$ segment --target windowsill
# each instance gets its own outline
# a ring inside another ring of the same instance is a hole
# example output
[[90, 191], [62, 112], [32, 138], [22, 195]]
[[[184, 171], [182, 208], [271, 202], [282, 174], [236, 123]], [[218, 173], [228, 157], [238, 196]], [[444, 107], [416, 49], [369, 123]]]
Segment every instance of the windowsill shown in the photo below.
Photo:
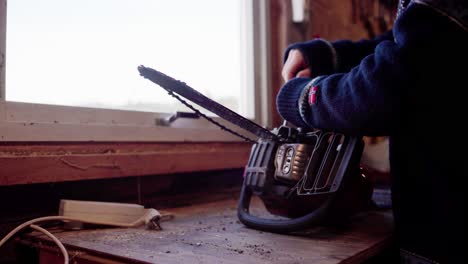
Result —
[[248, 160], [251, 144], [231, 142], [191, 143], [186, 142], [176, 143], [91, 143], [87, 142], [79, 143], [24, 142], [26, 143], [3, 143], [0, 147], [0, 186], [7, 185], [60, 182], [69, 181], [151, 175], [239, 168], [243, 168]]
[[[157, 125], [157, 120], [167, 118], [169, 114], [162, 114], [145, 112], [77, 107], [2, 101], [0, 101], [0, 142], [243, 142], [239, 138], [221, 129], [202, 118], [193, 119], [189, 118], [181, 118], [167, 126]], [[253, 135], [217, 117], [212, 117], [218, 122], [235, 131], [253, 139]]]
[[[12, 185], [98, 179], [165, 174], [226, 169], [243, 168], [247, 162], [251, 145], [202, 119], [193, 120], [185, 119], [177, 120], [169, 126], [156, 125], [155, 119], [161, 118], [160, 114], [144, 112], [47, 105], [4, 101], [0, 103], [0, 185]], [[244, 130], [244, 135], [254, 138]]]

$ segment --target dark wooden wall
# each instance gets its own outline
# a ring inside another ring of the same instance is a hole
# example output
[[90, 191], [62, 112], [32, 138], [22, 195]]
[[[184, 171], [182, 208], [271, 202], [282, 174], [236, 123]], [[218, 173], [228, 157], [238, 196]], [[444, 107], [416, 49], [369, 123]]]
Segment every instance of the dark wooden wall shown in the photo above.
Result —
[[278, 126], [282, 122], [281, 118], [276, 111], [276, 94], [284, 83], [281, 76], [281, 72], [283, 61], [283, 52], [290, 43], [305, 41], [316, 37], [320, 37], [332, 41], [342, 39], [359, 40], [365, 38], [371, 38], [391, 28], [396, 11], [397, 1], [389, 0], [306, 0], [307, 9], [304, 23], [297, 24], [292, 22], [292, 10], [290, 1], [278, 0], [271, 0], [270, 14], [271, 32], [271, 62], [273, 98], [273, 125]]

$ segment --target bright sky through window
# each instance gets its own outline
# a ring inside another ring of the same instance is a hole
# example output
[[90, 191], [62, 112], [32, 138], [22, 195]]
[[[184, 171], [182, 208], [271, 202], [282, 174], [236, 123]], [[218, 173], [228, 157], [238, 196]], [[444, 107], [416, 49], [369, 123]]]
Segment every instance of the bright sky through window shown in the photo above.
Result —
[[175, 108], [188, 109], [171, 106], [177, 102], [161, 89], [138, 74], [137, 65], [143, 65], [154, 68], [183, 81], [208, 96], [222, 103], [233, 110], [238, 111], [241, 81], [240, 0], [78, 0], [73, 1], [55, 0], [15, 0], [8, 2], [7, 17], [6, 98], [10, 101], [150, 111], [173, 112]]

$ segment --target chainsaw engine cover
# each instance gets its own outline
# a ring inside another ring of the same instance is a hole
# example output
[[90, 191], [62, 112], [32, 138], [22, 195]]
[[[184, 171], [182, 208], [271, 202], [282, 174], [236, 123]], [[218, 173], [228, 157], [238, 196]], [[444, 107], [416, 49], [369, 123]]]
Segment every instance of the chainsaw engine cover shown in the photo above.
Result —
[[[317, 131], [307, 133], [287, 133], [287, 135], [295, 134], [294, 138], [288, 135], [284, 141], [260, 140], [252, 146], [250, 157], [244, 172], [244, 182], [239, 205], [239, 217], [245, 225], [269, 231], [282, 230], [281, 225], [285, 224], [285, 230], [290, 230], [288, 222], [279, 220], [273, 224], [275, 226], [274, 230], [268, 230], [270, 221], [250, 215], [248, 211], [248, 201], [252, 195], [258, 196], [271, 214], [294, 219], [307, 218], [309, 223], [296, 224], [294, 229], [305, 228], [313, 224], [323, 224], [326, 218], [328, 222], [345, 219], [349, 216], [368, 207], [370, 203], [373, 189], [371, 181], [365, 177], [360, 168], [359, 164], [363, 149], [363, 142], [361, 138], [346, 136], [342, 134], [321, 131]], [[314, 219], [308, 219], [308, 215], [313, 215], [317, 211], [322, 212]], [[290, 131], [295, 129], [286, 128]]]

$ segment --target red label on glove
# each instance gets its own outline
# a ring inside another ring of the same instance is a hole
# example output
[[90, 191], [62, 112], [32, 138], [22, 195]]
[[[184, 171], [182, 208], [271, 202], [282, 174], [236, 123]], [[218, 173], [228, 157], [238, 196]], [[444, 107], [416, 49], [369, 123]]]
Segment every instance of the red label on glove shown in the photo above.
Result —
[[308, 101], [310, 105], [313, 105], [317, 103], [316, 100], [317, 102], [317, 92], [318, 86], [314, 86], [310, 88], [309, 93]]

